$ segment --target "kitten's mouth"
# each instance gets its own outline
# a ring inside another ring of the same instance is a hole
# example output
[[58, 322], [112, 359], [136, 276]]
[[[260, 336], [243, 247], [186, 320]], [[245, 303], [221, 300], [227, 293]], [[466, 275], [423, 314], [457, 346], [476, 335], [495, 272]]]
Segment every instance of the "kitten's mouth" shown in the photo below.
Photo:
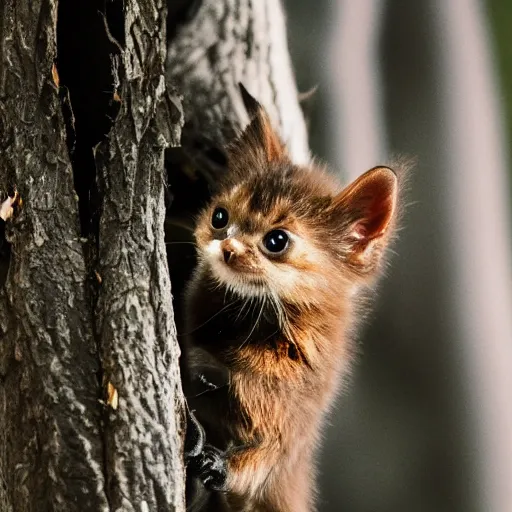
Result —
[[222, 242], [218, 240], [212, 240], [205, 248], [203, 255], [217, 281], [225, 285], [232, 290], [243, 296], [261, 296], [267, 288], [264, 273], [261, 268], [255, 266], [253, 262], [249, 260], [244, 247], [240, 245], [238, 241], [232, 241], [228, 244]]
[[214, 276], [217, 280], [243, 296], [259, 296], [266, 290], [265, 282], [261, 271], [247, 266], [228, 264], [224, 261], [222, 257], [216, 258], [209, 258], [208, 261]]
[[242, 275], [242, 276], [246, 275], [251, 277], [258, 276], [262, 276], [262, 272], [261, 269], [256, 268], [253, 266], [245, 263], [237, 259], [236, 261], [228, 263], [224, 263], [224, 266], [230, 271], [235, 274]]
[[224, 275], [231, 276], [232, 278], [247, 279], [253, 279], [261, 282], [263, 273], [260, 269], [239, 259], [232, 260], [228, 262], [223, 256], [218, 256], [220, 257], [210, 259], [210, 262], [215, 270], [220, 272]]

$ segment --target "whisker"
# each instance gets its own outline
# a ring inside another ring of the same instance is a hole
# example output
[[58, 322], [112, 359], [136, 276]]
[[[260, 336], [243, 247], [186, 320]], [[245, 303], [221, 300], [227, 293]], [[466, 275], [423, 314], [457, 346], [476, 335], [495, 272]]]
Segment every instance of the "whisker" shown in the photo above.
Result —
[[[236, 323], [239, 319], [242, 321], [245, 319], [250, 311], [252, 305], [253, 297], [250, 297], [246, 298], [240, 309], [236, 318], [235, 321]], [[246, 306], [248, 306], [247, 313], [241, 318], [240, 318]]]
[[262, 315], [266, 301], [266, 297], [264, 297], [262, 303], [260, 310], [260, 312], [256, 320], [254, 325], [246, 339], [242, 343], [237, 350], [241, 350], [243, 347], [249, 340], [258, 325]]
[[271, 298], [270, 302], [273, 310], [276, 317], [277, 322], [280, 327], [282, 325], [281, 318], [281, 312], [279, 308], [274, 302], [275, 301]]
[[250, 302], [250, 307], [247, 312], [244, 318], [244, 320], [251, 314], [255, 312], [256, 308], [258, 305], [261, 298], [260, 296], [252, 296]]
[[193, 396], [192, 398], [196, 398], [201, 396], [209, 392], [215, 391], [222, 388], [227, 386], [229, 384], [223, 384], [223, 385], [212, 387], [214, 388], [208, 388]]
[[185, 244], [192, 245], [195, 247], [197, 247], [197, 245], [195, 242], [185, 241], [173, 241], [171, 242], [166, 242], [165, 245]]
[[285, 314], [278, 296], [277, 295], [274, 290], [269, 290], [269, 294], [270, 302], [272, 306], [277, 317], [278, 324], [282, 328], [284, 328], [286, 319]]
[[277, 329], [261, 341], [262, 344], [268, 340], [273, 336], [276, 334], [277, 334], [281, 331], [278, 329]]

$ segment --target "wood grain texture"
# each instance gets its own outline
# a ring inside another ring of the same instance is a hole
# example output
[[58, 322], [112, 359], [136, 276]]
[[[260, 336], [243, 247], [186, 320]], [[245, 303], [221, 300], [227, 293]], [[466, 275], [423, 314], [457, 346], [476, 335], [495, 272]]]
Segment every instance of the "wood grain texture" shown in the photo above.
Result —
[[164, 512], [184, 510], [184, 471], [182, 458], [183, 404], [178, 365], [179, 350], [176, 340], [163, 229], [165, 212], [164, 199], [164, 148], [179, 143], [181, 117], [178, 100], [167, 95], [164, 77], [165, 43], [165, 11], [161, 1], [131, 0], [124, 3], [124, 52], [114, 58], [114, 68], [118, 69], [120, 110], [107, 140], [96, 148], [95, 157], [98, 171], [99, 191], [102, 198], [99, 232], [99, 273], [101, 282], [96, 310], [96, 326], [101, 352], [104, 387], [110, 384], [117, 390], [119, 401], [117, 408], [110, 407], [106, 420], [105, 447], [108, 496], [111, 510]]
[[99, 387], [97, 377], [99, 361], [92, 333], [92, 316], [86, 293], [86, 270], [78, 224], [77, 204], [57, 88], [52, 78], [52, 67], [56, 54], [57, 2], [52, 0], [6, 0], [0, 8], [0, 186], [4, 194], [8, 186], [16, 186], [23, 200], [23, 208], [11, 227], [12, 257], [7, 283], [1, 292], [0, 319], [0, 510], [22, 512], [108, 510], [104, 489], [103, 450], [100, 433]]

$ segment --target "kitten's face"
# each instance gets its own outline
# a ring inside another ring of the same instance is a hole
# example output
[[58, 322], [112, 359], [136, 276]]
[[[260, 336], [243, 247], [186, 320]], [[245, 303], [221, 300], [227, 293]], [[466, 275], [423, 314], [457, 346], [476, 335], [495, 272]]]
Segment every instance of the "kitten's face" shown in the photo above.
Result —
[[264, 205], [255, 205], [254, 192], [249, 189], [249, 184], [241, 184], [216, 198], [201, 216], [196, 231], [196, 237], [201, 261], [209, 267], [216, 281], [243, 297], [263, 297], [268, 295], [288, 300], [302, 296], [325, 286], [332, 263], [328, 255], [314, 240], [314, 229], [306, 220], [295, 214], [289, 198], [276, 194], [276, 198]]
[[367, 172], [343, 190], [323, 171], [314, 167], [310, 169], [293, 165], [286, 153], [286, 149], [272, 127], [265, 111], [246, 93], [244, 101], [254, 117], [242, 134], [228, 149], [229, 170], [223, 192], [215, 197], [199, 218], [195, 232], [201, 266], [206, 266], [217, 281], [243, 297], [269, 297], [305, 304], [316, 300], [325, 303], [326, 297], [321, 290], [328, 290], [332, 298], [345, 293], [357, 279], [366, 279], [375, 273], [395, 222], [397, 195], [397, 177], [390, 168], [377, 167]]

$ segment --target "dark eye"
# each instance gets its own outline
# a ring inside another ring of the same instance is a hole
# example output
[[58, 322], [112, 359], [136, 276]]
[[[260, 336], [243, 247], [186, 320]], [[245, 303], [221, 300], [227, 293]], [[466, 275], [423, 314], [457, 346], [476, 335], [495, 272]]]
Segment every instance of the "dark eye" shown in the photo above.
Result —
[[218, 206], [214, 211], [212, 216], [211, 225], [216, 229], [221, 229], [226, 227], [228, 223], [229, 217], [227, 210]]
[[288, 248], [289, 242], [289, 236], [285, 231], [281, 230], [273, 230], [266, 234], [263, 240], [263, 244], [265, 248], [268, 252], [276, 255], [284, 252]]

